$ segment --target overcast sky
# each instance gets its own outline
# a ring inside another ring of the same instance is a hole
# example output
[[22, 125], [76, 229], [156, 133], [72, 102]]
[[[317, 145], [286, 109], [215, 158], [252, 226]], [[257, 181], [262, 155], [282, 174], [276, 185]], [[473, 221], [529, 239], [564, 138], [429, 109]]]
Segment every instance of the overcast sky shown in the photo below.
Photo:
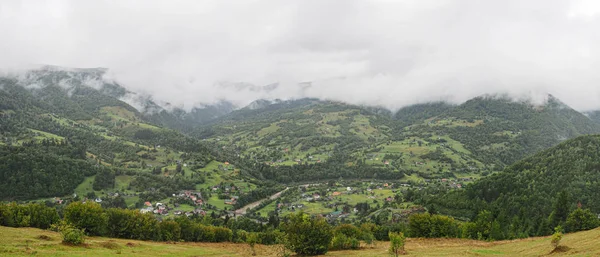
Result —
[[[0, 67], [15, 67], [32, 64], [49, 64], [73, 67], [105, 67], [110, 69], [111, 76], [131, 90], [150, 93], [157, 99], [188, 108], [195, 104], [227, 99], [243, 105], [258, 98], [320, 97], [360, 104], [377, 104], [394, 109], [408, 104], [436, 100], [459, 102], [486, 93], [503, 93], [536, 97], [549, 92], [580, 111], [600, 107], [600, 1], [533, 0], [471, 1], [416, 0], [412, 1], [307, 0], [287, 1], [254, 0], [126, 1], [49, 1], [1, 0], [0, 5]], [[249, 83], [258, 86], [280, 83], [274, 91], [231, 86], [239, 82]]]

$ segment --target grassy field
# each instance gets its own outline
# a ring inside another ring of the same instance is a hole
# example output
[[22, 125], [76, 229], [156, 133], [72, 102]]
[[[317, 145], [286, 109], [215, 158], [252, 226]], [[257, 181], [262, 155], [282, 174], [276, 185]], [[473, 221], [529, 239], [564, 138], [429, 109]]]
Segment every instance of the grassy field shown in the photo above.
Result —
[[[16, 228], [0, 227], [0, 256], [112, 256], [118, 254], [122, 256], [251, 256], [251, 251], [247, 244], [219, 243], [161, 243], [142, 241], [93, 237], [87, 238], [86, 245], [79, 247], [63, 245], [59, 233], [30, 228]], [[488, 242], [460, 239], [408, 239], [406, 245], [406, 256], [600, 256], [600, 245], [598, 241], [600, 237], [600, 229], [564, 235], [559, 251], [553, 251], [549, 237], [543, 237], [509, 241]], [[387, 256], [388, 242], [378, 242], [372, 247], [364, 246], [361, 250], [343, 251], [331, 251], [325, 256]], [[279, 246], [270, 246], [256, 245], [257, 256], [277, 256]]]

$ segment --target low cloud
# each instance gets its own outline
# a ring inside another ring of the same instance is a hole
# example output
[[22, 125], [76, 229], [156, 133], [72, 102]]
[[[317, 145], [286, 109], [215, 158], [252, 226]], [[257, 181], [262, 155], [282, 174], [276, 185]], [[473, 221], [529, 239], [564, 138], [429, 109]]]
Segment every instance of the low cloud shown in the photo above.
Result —
[[9, 1], [0, 2], [0, 29], [3, 38], [0, 42], [0, 67], [11, 68], [34, 64], [49, 64], [73, 67], [109, 67], [108, 78], [118, 81], [132, 91], [152, 95], [154, 99], [189, 108], [200, 103], [214, 103], [224, 98], [241, 106], [259, 98], [283, 98], [316, 97], [360, 104], [378, 105], [393, 109], [420, 102], [444, 100], [458, 103], [482, 94], [504, 93], [517, 97], [540, 99], [549, 92], [578, 110], [600, 109], [600, 33], [600, 4], [595, 1], [536, 0], [530, 1], [485, 1], [467, 0], [445, 1], [386, 1], [333, 0], [281, 1], [270, 0], [232, 1], [222, 0], [206, 1]]

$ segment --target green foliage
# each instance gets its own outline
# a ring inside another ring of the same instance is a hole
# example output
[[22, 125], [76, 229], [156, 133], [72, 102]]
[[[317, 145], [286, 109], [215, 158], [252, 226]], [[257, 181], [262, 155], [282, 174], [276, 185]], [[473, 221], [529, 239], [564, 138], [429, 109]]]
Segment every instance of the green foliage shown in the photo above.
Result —
[[[596, 172], [600, 164], [600, 136], [581, 136], [544, 151], [518, 162], [501, 172], [475, 182], [459, 197], [452, 201], [447, 198], [440, 198], [440, 201], [446, 201], [448, 206], [454, 204], [468, 208], [473, 213], [478, 213], [483, 209], [492, 211], [491, 215], [486, 215], [486, 219], [479, 218], [478, 230], [484, 238], [490, 233], [496, 233], [499, 226], [501, 237], [496, 239], [541, 235], [549, 235], [553, 226], [562, 225], [567, 221], [567, 217], [578, 201], [587, 206], [592, 213], [600, 213], [600, 203], [596, 200], [600, 191], [600, 173]], [[561, 189], [558, 194], [556, 189]], [[490, 238], [495, 237], [490, 234]]]
[[572, 212], [568, 215], [566, 222], [566, 228], [568, 232], [574, 232], [593, 229], [599, 226], [600, 221], [597, 216], [588, 209], [577, 208]]
[[558, 248], [561, 241], [563, 237], [562, 229], [563, 228], [559, 226], [555, 228], [555, 231], [551, 238], [551, 244], [555, 249]]
[[301, 212], [294, 214], [290, 214], [286, 223], [282, 224], [282, 226], [287, 235], [286, 242], [289, 249], [301, 255], [315, 255], [324, 254], [328, 251], [333, 235], [331, 226], [322, 218], [311, 218], [308, 214]]
[[257, 233], [249, 233], [247, 237], [246, 241], [251, 248], [252, 252], [252, 255], [255, 256], [256, 254], [255, 247], [256, 243], [260, 242], [259, 241], [259, 238]]
[[406, 239], [403, 232], [396, 233], [390, 232], [388, 236], [389, 236], [390, 240], [390, 246], [388, 250], [389, 254], [394, 256], [398, 256], [400, 254], [404, 254], [405, 241]]
[[363, 232], [358, 228], [355, 226], [351, 224], [342, 224], [337, 226], [336, 226], [333, 231], [334, 235], [342, 234], [350, 238], [360, 238]]
[[99, 236], [104, 234], [106, 230], [108, 223], [108, 218], [106, 214], [100, 205], [96, 203], [92, 202], [80, 203], [82, 202], [74, 202], [65, 207], [64, 213], [64, 219], [67, 223], [71, 224], [77, 228], [85, 230], [89, 235], [95, 236]]
[[4, 204], [0, 203], [0, 225], [14, 227], [34, 227], [44, 229], [48, 228], [59, 221], [59, 217], [55, 208], [44, 206], [46, 205], [33, 203], [24, 205], [20, 205], [13, 202], [13, 203]]
[[79, 229], [73, 226], [69, 225], [63, 225], [65, 226], [61, 226], [59, 230], [61, 235], [63, 239], [63, 242], [66, 243], [74, 245], [80, 245], [84, 243], [85, 241], [85, 233], [83, 229]]
[[178, 223], [174, 221], [163, 221], [159, 223], [160, 239], [162, 241], [169, 241], [174, 242], [179, 241], [181, 234], [181, 229]]
[[422, 214], [414, 214], [409, 217], [409, 224], [410, 236], [415, 237], [438, 238], [442, 237], [455, 238], [461, 236], [460, 227], [459, 223], [452, 218], [447, 216], [439, 215], [432, 215], [428, 213]]
[[51, 197], [70, 194], [83, 180], [87, 176], [94, 174], [102, 169], [94, 166], [90, 163], [79, 158], [74, 152], [79, 151], [79, 148], [64, 144], [49, 146], [44, 146], [33, 144], [22, 147], [0, 146], [0, 200], [23, 199], [29, 199], [43, 197]]
[[95, 190], [100, 190], [108, 188], [113, 188], [115, 184], [115, 174], [113, 171], [106, 169], [99, 171], [95, 178], [92, 187]]
[[360, 240], [366, 237], [366, 240], [370, 240], [368, 244], [372, 243], [373, 234], [369, 231], [362, 231], [354, 225], [350, 224], [343, 224], [336, 226], [333, 230], [334, 238], [333, 236], [331, 247], [330, 249], [335, 250], [340, 250], [351, 249], [355, 250], [360, 248]]
[[360, 248], [360, 242], [357, 238], [353, 237], [349, 237], [344, 234], [335, 234], [331, 242], [330, 250], [345, 250], [349, 249], [356, 250]]

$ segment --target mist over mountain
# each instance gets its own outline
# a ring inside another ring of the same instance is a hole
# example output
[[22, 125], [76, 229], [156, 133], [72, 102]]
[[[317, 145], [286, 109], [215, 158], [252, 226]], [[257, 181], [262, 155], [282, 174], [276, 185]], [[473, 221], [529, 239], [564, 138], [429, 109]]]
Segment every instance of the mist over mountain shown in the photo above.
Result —
[[600, 7], [596, 1], [504, 1], [495, 3], [464, 0], [441, 2], [403, 1], [303, 1], [295, 3], [265, 0], [243, 3], [223, 1], [184, 1], [177, 4], [165, 4], [159, 1], [144, 1], [143, 12], [138, 3], [119, 3], [118, 8], [107, 2], [60, 1], [56, 2], [19, 1], [2, 3], [0, 10], [0, 29], [3, 33], [0, 57], [0, 68], [21, 67], [32, 64], [52, 64], [69, 67], [108, 67], [107, 75], [131, 92], [151, 96], [154, 102], [168, 103], [188, 111], [201, 104], [213, 104], [223, 100], [242, 108], [257, 99], [297, 99], [307, 97], [339, 101], [360, 105], [379, 106], [394, 110], [414, 104], [441, 101], [459, 104], [483, 94], [507, 94], [517, 99], [524, 96], [535, 99], [550, 93], [579, 111], [600, 109], [600, 78], [597, 74], [600, 42], [596, 32], [600, 24]]

